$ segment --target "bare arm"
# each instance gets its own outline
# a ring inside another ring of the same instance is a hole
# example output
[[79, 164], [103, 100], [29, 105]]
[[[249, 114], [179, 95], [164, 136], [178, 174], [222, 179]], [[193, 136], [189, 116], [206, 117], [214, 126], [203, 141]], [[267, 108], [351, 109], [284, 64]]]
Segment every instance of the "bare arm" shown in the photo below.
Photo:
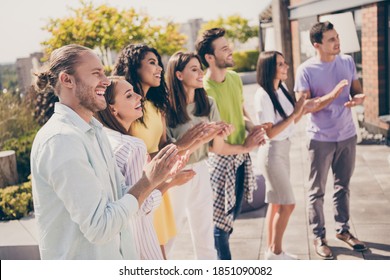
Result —
[[245, 127], [248, 132], [251, 132], [255, 125], [254, 124], [249, 115], [249, 114], [244, 107], [243, 105], [242, 110], [243, 108], [243, 114], [245, 123]]
[[250, 149], [249, 149], [243, 145], [234, 145], [226, 143], [224, 139], [220, 137], [216, 137], [213, 141], [211, 148], [210, 146], [210, 151], [218, 154], [225, 155], [241, 154], [250, 152]]
[[353, 98], [355, 95], [360, 94], [363, 92], [361, 84], [359, 80], [353, 80], [351, 86], [351, 88], [350, 93]]
[[233, 145], [225, 142], [223, 137], [215, 137], [213, 141], [212, 147], [210, 149], [212, 152], [223, 155], [228, 155], [248, 153], [255, 148], [264, 143], [264, 136], [265, 134], [264, 129], [253, 129], [248, 135], [243, 145]]
[[271, 123], [266, 123], [262, 125], [266, 125], [268, 127], [265, 129], [267, 137], [270, 139], [274, 138], [276, 136], [286, 129], [289, 125], [295, 121], [296, 116], [293, 114], [287, 117], [287, 118], [280, 122], [275, 125], [274, 125]]
[[361, 84], [359, 80], [354, 80], [351, 85], [351, 89], [350, 94], [352, 97], [352, 99], [345, 103], [344, 106], [349, 108], [354, 106], [363, 104], [363, 103], [365, 99], [365, 94], [362, 93], [362, 88]]
[[298, 122], [299, 120], [302, 116], [304, 110], [303, 109], [305, 104], [306, 96], [307, 95], [303, 94], [295, 105], [294, 110], [288, 117], [275, 125], [271, 124], [273, 123], [268, 123], [264, 124], [266, 133], [269, 138], [272, 139], [286, 129], [290, 124], [294, 122]]
[[[342, 80], [334, 87], [332, 91], [325, 95], [318, 98], [317, 99], [318, 105], [313, 107], [314, 108], [307, 108], [306, 113], [313, 113], [321, 110], [327, 106], [340, 95], [344, 87], [348, 85], [348, 81], [346, 80]], [[308, 99], [312, 99], [310, 91], [305, 91], [303, 92], [296, 92], [296, 99], [299, 100], [302, 96], [305, 93]]]

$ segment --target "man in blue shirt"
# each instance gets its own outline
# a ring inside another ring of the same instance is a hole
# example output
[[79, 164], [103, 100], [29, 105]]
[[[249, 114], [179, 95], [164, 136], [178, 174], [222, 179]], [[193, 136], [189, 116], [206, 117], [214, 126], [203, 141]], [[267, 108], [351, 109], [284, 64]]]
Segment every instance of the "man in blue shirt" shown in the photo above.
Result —
[[133, 259], [137, 258], [134, 242], [128, 227], [129, 218], [136, 213], [141, 204], [154, 188], [185, 165], [183, 158], [178, 158], [176, 146], [172, 145], [165, 147], [146, 167], [142, 178], [130, 189], [124, 183], [124, 179], [117, 167], [108, 139], [102, 130], [102, 126], [92, 115], [107, 106], [104, 96], [105, 91], [110, 82], [104, 74], [103, 67], [100, 60], [92, 50], [78, 45], [67, 45], [54, 51], [51, 55], [47, 70], [38, 75], [37, 86], [42, 90], [49, 86], [53, 87], [61, 102], [55, 104], [55, 113], [47, 123], [40, 129], [34, 141], [31, 154], [31, 161], [34, 207], [39, 236], [39, 246], [42, 259]]

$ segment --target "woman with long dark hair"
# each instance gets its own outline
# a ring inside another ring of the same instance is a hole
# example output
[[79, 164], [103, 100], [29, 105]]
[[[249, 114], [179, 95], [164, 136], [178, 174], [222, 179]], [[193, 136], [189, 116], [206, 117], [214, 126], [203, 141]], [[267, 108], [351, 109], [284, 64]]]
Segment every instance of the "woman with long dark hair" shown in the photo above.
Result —
[[286, 85], [282, 82], [287, 79], [287, 75], [289, 67], [281, 53], [276, 51], [267, 51], [260, 54], [257, 66], [257, 81], [260, 86], [255, 95], [255, 111], [258, 122], [266, 126], [266, 134], [269, 140], [265, 146], [259, 148], [258, 156], [263, 174], [266, 180], [266, 202], [269, 203], [266, 217], [267, 233], [267, 250], [265, 253], [265, 259], [270, 259], [275, 260], [282, 259], [286, 260], [297, 259], [297, 257], [287, 253], [282, 250], [282, 239], [291, 214], [295, 206], [295, 200], [292, 187], [290, 180], [290, 139], [294, 130], [294, 124], [299, 121], [303, 114], [305, 106], [314, 106], [314, 101], [306, 103], [304, 96], [296, 102], [287, 90]]
[[234, 130], [233, 126], [220, 121], [219, 111], [213, 98], [209, 97], [203, 87], [203, 71], [200, 57], [194, 53], [178, 52], [169, 59], [167, 70], [167, 82], [170, 98], [170, 110], [167, 115], [168, 133], [172, 138], [179, 138], [191, 128], [201, 122], [209, 123], [212, 131], [206, 139], [190, 149], [191, 153], [190, 159], [186, 167], [192, 169], [196, 172], [196, 176], [186, 184], [170, 191], [177, 226], [180, 231], [185, 223], [187, 215], [197, 259], [217, 259], [217, 253], [214, 247], [213, 226], [213, 194], [210, 179], [209, 168], [206, 163], [209, 151], [220, 154], [227, 155], [248, 152], [253, 148], [253, 143], [258, 143], [258, 135], [248, 136], [248, 140], [245, 145], [231, 145], [225, 142], [225, 138]]

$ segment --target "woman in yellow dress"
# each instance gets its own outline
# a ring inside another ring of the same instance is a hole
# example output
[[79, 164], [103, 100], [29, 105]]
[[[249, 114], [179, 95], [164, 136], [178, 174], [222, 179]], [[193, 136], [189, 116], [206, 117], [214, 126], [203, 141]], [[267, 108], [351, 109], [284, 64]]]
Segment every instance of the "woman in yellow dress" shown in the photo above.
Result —
[[[167, 144], [165, 115], [169, 108], [168, 94], [164, 76], [164, 70], [161, 58], [156, 49], [147, 46], [143, 44], [130, 44], [122, 50], [114, 67], [113, 75], [125, 76], [126, 80], [134, 86], [134, 91], [140, 93], [143, 98], [143, 106], [144, 114], [142, 118], [132, 124], [130, 128], [130, 134], [143, 140], [146, 144], [148, 153], [153, 157], [161, 148]], [[163, 200], [159, 208], [154, 212], [154, 224], [164, 257], [166, 258], [164, 246], [176, 235], [176, 228], [173, 211], [169, 197], [169, 191], [163, 195]], [[184, 152], [197, 142], [202, 136], [207, 124], [201, 124], [194, 127], [185, 135], [180, 139], [176, 141], [179, 151]]]

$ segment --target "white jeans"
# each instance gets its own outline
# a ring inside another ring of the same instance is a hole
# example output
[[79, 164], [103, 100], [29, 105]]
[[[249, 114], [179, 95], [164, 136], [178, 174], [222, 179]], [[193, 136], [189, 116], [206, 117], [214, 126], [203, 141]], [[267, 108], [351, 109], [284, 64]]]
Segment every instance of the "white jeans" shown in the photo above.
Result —
[[[189, 223], [195, 255], [196, 259], [207, 260], [214, 260], [218, 258], [214, 247], [213, 224], [213, 199], [212, 188], [210, 182], [210, 176], [207, 165], [205, 160], [192, 164], [187, 165], [186, 169], [193, 169], [196, 173], [193, 179], [183, 185], [174, 187], [169, 190], [169, 194], [171, 199], [171, 203], [174, 211], [175, 220], [178, 233], [180, 233], [184, 226], [187, 218]], [[166, 248], [168, 255], [174, 245], [175, 238], [173, 238], [167, 244]]]

